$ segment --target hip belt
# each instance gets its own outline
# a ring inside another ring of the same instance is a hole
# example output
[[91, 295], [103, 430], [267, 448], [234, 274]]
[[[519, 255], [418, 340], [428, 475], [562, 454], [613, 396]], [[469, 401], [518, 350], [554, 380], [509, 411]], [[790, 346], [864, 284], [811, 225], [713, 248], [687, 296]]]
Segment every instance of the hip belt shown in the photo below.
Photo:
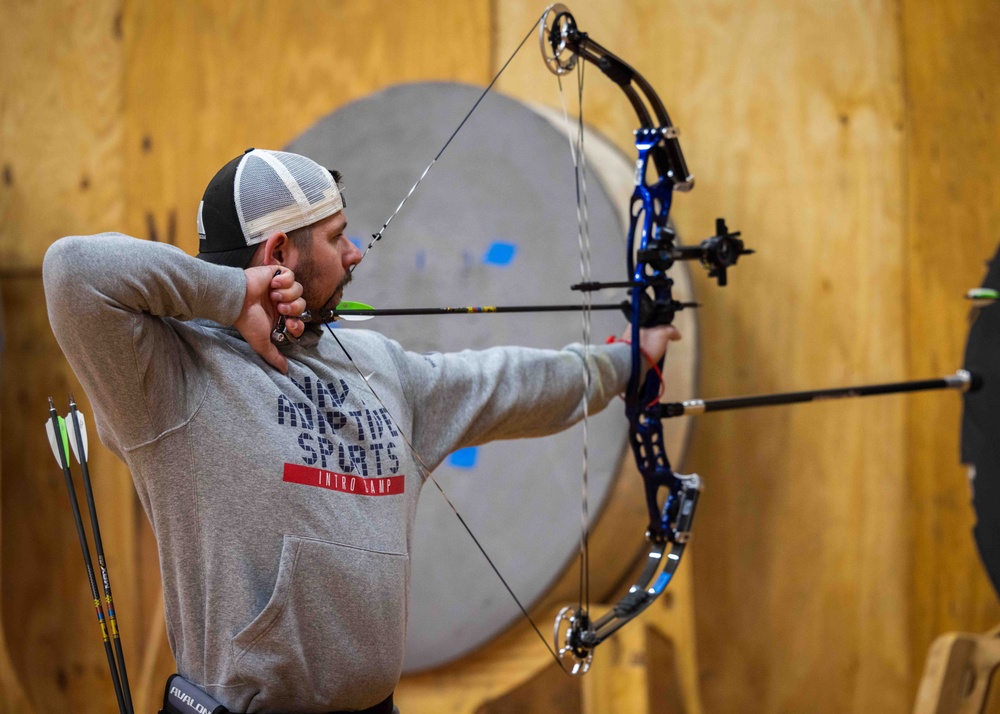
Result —
[[[215, 700], [205, 692], [178, 674], [174, 674], [169, 677], [165, 686], [163, 706], [158, 714], [236, 714]], [[398, 710], [394, 707], [392, 693], [384, 701], [363, 710], [330, 712], [327, 714], [398, 714]]]

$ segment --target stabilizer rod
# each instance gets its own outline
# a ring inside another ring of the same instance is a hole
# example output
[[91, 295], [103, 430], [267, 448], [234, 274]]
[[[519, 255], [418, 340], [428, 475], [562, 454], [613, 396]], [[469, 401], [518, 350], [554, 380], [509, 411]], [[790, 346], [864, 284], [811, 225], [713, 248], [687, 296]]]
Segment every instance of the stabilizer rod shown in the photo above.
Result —
[[804, 391], [704, 400], [700, 399], [661, 404], [659, 418], [665, 418], [739, 409], [800, 403], [831, 399], [882, 395], [944, 389], [956, 389], [963, 392], [977, 391], [982, 386], [982, 377], [964, 370], [959, 370], [954, 374], [942, 378]]

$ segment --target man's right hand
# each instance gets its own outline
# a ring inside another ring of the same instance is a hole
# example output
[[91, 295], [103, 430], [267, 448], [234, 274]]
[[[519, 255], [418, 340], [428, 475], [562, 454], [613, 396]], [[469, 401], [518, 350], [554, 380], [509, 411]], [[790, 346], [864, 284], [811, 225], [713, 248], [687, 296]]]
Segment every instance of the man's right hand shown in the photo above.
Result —
[[286, 330], [295, 337], [301, 336], [305, 327], [301, 320], [294, 318], [305, 310], [306, 304], [302, 296], [303, 289], [289, 269], [270, 266], [256, 266], [244, 270], [247, 288], [242, 310], [234, 325], [249, 345], [266, 361], [284, 374], [288, 371], [287, 360], [271, 341], [270, 336], [279, 315], [286, 316]]

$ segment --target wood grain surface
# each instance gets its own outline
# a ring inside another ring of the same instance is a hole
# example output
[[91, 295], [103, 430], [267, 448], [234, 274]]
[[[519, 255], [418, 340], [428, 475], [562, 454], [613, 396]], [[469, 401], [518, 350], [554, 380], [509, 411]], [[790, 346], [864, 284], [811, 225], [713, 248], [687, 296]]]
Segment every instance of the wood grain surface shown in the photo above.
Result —
[[121, 223], [124, 205], [122, 190], [123, 73], [121, 0], [54, 0], [46, 3], [0, 2], [0, 173], [0, 270], [37, 269], [47, 247], [60, 236], [102, 230]]

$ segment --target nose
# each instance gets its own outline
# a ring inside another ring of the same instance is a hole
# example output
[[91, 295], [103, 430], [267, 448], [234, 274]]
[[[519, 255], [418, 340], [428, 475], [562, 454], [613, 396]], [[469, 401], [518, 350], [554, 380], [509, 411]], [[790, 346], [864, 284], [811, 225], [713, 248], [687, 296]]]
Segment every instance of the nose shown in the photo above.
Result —
[[353, 272], [356, 265], [360, 263], [363, 256], [360, 249], [353, 241], [349, 241], [350, 249], [344, 254], [344, 265], [348, 272]]

